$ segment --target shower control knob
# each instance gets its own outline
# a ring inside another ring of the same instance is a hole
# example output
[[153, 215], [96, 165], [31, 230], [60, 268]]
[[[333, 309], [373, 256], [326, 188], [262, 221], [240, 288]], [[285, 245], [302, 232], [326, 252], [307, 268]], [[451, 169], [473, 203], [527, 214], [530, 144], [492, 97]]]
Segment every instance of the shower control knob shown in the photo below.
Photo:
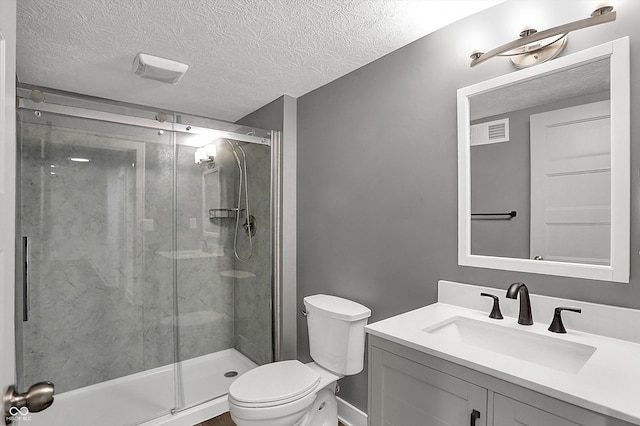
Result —
[[254, 237], [256, 233], [257, 230], [255, 217], [253, 215], [249, 215], [249, 217], [243, 225], [242, 225], [244, 229], [248, 236]]

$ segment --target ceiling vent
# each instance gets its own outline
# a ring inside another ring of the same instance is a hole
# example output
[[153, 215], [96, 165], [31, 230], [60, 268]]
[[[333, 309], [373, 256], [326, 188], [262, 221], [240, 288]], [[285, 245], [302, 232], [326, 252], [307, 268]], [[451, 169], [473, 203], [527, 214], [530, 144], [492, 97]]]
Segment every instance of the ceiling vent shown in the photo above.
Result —
[[141, 77], [172, 84], [177, 84], [189, 68], [188, 65], [171, 60], [142, 53], [139, 53], [136, 57], [133, 64], [133, 70], [135, 74]]
[[509, 141], [509, 118], [482, 123], [471, 126], [471, 146], [505, 142]]

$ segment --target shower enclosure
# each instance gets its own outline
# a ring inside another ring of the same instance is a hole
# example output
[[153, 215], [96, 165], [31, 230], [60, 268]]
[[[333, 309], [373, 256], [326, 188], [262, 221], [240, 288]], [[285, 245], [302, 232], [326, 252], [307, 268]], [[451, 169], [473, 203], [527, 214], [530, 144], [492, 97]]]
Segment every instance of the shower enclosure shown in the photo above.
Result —
[[16, 311], [21, 321], [17, 321], [18, 390], [25, 391], [33, 382], [52, 381], [56, 389], [55, 404], [44, 412], [30, 415], [32, 425], [136, 425], [175, 414], [223, 396], [237, 375], [274, 359], [273, 296], [274, 221], [278, 213], [273, 198], [277, 165], [278, 133], [192, 116], [43, 90], [46, 102], [37, 103], [29, 99], [33, 88], [19, 88], [18, 133], [18, 236]]

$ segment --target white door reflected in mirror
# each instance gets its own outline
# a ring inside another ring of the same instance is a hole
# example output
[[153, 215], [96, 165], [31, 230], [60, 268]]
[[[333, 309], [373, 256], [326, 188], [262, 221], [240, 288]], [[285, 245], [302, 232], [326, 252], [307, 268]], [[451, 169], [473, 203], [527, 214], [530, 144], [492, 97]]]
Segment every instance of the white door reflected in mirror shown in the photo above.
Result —
[[530, 116], [531, 151], [531, 200], [530, 253], [532, 257], [539, 256], [549, 261], [604, 265], [610, 265], [611, 215], [611, 178], [610, 101], [601, 101]]

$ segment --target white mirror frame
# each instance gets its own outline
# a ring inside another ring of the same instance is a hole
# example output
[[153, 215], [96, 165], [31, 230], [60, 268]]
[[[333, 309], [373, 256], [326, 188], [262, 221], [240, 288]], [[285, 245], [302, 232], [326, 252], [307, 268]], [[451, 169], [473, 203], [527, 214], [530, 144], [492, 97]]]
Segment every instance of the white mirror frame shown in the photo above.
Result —
[[[532, 67], [459, 89], [457, 93], [458, 139], [458, 265], [476, 267], [580, 278], [629, 283], [630, 237], [630, 78], [629, 37], [619, 39]], [[609, 266], [558, 262], [476, 255], [471, 254], [470, 134], [470, 116], [469, 97], [490, 91], [496, 88], [510, 85], [583, 63], [591, 62], [605, 57], [610, 57], [611, 135], [611, 256]]]

